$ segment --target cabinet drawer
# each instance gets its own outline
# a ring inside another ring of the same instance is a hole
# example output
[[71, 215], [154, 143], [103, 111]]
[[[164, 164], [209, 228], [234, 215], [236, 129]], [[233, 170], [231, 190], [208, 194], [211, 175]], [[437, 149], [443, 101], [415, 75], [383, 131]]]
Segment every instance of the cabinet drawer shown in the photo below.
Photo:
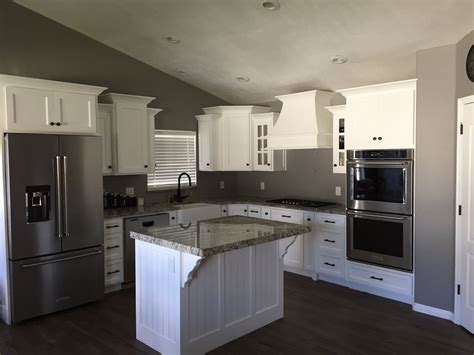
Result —
[[274, 220], [284, 222], [300, 224], [303, 224], [303, 213], [298, 211], [288, 210], [276, 208], [272, 208], [271, 212], [271, 216], [272, 220]]
[[332, 233], [324, 231], [320, 231], [318, 241], [319, 247], [322, 252], [327, 251], [333, 253], [343, 254], [344, 248], [345, 242], [344, 244], [345, 235], [342, 234]]
[[123, 231], [123, 224], [122, 219], [112, 219], [108, 220], [104, 220], [104, 233], [105, 235], [118, 233], [122, 233]]
[[121, 283], [123, 282], [123, 262], [122, 260], [119, 260], [111, 262], [106, 262], [105, 269], [105, 286]]
[[230, 216], [237, 215], [244, 216], [248, 216], [248, 206], [244, 204], [231, 204], [233, 205], [228, 205], [228, 215]]
[[248, 216], [251, 217], [260, 218], [261, 216], [261, 207], [256, 205], [248, 205]]
[[321, 273], [343, 278], [344, 276], [344, 260], [342, 257], [333, 255], [320, 254], [318, 262], [318, 268], [319, 273]]
[[397, 293], [411, 296], [413, 292], [413, 275], [392, 270], [375, 267], [368, 265], [351, 262], [348, 265], [347, 275], [349, 280], [389, 291]]
[[114, 238], [109, 238], [105, 239], [104, 247], [105, 257], [106, 260], [117, 259], [123, 259], [123, 239], [121, 235], [117, 236], [112, 237]]
[[322, 214], [318, 213], [317, 217], [317, 221], [319, 229], [325, 231], [342, 231], [344, 230], [345, 222], [345, 216], [333, 214]]
[[268, 207], [261, 207], [261, 218], [266, 219], [271, 219], [271, 209]]

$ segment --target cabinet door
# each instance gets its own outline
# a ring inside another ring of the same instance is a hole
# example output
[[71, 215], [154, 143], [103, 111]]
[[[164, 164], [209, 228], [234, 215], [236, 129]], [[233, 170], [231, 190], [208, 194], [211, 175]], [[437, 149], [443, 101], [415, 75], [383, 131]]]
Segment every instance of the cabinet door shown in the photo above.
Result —
[[112, 135], [112, 121], [111, 112], [99, 109], [97, 119], [97, 134], [102, 137], [102, 167], [104, 175], [113, 174], [112, 155], [112, 143], [111, 139]]
[[200, 119], [198, 122], [198, 137], [199, 159], [199, 169], [202, 171], [213, 171], [213, 166], [211, 161], [211, 157], [213, 147], [212, 136], [212, 123], [211, 119]]
[[117, 159], [117, 173], [126, 175], [129, 174], [148, 174], [149, 139], [148, 134], [147, 108], [143, 105], [139, 105], [116, 103], [116, 115]]
[[96, 119], [97, 101], [96, 96], [63, 92], [54, 92], [54, 109], [56, 121], [60, 124], [57, 128], [57, 132], [74, 133], [96, 133]]
[[379, 123], [377, 129], [377, 140], [378, 146], [382, 149], [414, 148], [414, 135], [415, 129], [414, 125], [415, 107], [415, 90], [404, 90], [402, 91], [390, 92], [380, 94], [378, 98], [379, 108]]
[[349, 118], [345, 124], [347, 128], [345, 136], [346, 145], [346, 149], [373, 149], [379, 146], [377, 138], [373, 139], [379, 131], [380, 119], [378, 116], [378, 100], [377, 95], [359, 95], [348, 98], [347, 103]]
[[248, 114], [244, 115], [229, 115], [223, 117], [223, 144], [222, 148], [223, 156], [223, 170], [234, 171], [247, 171], [251, 170], [250, 141], [250, 119]]
[[253, 128], [252, 132], [253, 138], [253, 170], [264, 171], [273, 171], [273, 153], [268, 147], [268, 138], [269, 132], [271, 128], [271, 120], [263, 119], [253, 119]]
[[311, 232], [304, 235], [304, 247], [303, 245], [304, 253], [304, 269], [308, 271], [315, 271], [316, 269], [317, 242], [316, 241], [317, 235], [316, 228], [315, 213], [304, 213], [304, 224], [311, 227]]
[[236, 204], [232, 205], [228, 205], [228, 215], [230, 216], [237, 215], [244, 216], [248, 216], [248, 209], [247, 205], [239, 204]]
[[56, 126], [54, 126], [53, 99], [53, 95], [52, 91], [19, 87], [6, 87], [6, 112], [7, 118], [5, 122], [5, 127], [6, 131], [15, 132], [56, 132]]

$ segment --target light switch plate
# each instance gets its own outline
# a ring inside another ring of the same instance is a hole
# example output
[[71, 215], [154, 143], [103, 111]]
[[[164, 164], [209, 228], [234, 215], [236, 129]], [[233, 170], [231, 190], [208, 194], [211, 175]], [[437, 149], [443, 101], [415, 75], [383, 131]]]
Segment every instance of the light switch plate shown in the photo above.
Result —
[[126, 187], [125, 193], [130, 196], [135, 194], [134, 191], [134, 187]]
[[265, 190], [265, 182], [260, 182], [260, 190]]
[[341, 188], [340, 186], [336, 186], [335, 188], [335, 192], [336, 196], [341, 196]]
[[220, 189], [224, 189], [225, 188], [225, 184], [224, 181], [220, 181]]

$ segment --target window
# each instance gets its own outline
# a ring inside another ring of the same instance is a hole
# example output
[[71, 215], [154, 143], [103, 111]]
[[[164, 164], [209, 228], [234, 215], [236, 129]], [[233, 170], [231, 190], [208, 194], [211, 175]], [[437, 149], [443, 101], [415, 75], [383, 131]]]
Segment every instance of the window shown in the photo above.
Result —
[[[155, 166], [153, 174], [148, 174], [148, 190], [159, 190], [172, 189], [177, 187], [178, 178], [181, 173], [185, 172], [189, 174], [191, 178], [192, 185], [196, 185], [197, 181], [196, 164], [196, 132], [188, 131], [155, 130], [154, 155]], [[188, 182], [187, 178], [182, 178], [182, 187], [188, 186]]]

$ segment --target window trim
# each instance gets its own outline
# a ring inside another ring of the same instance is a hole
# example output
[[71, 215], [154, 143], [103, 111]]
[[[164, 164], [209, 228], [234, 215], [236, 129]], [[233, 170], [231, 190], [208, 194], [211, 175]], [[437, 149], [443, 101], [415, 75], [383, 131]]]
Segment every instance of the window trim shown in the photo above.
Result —
[[[181, 190], [193, 189], [197, 188], [198, 163], [197, 150], [197, 132], [189, 130], [173, 130], [155, 129], [153, 134], [154, 139], [153, 144], [155, 144], [157, 134], [167, 135], [182, 136], [194, 136], [194, 147], [195, 163], [195, 167], [196, 181], [192, 182], [192, 186], [189, 186], [187, 179], [181, 179]], [[152, 174], [147, 174], [147, 192], [153, 192], [164, 191], [177, 190], [178, 182], [171, 184], [156, 186], [150, 186], [148, 183], [148, 176]], [[153, 156], [153, 161], [154, 167], [156, 164], [156, 160]], [[153, 149], [153, 154], [155, 153], [155, 149]]]

